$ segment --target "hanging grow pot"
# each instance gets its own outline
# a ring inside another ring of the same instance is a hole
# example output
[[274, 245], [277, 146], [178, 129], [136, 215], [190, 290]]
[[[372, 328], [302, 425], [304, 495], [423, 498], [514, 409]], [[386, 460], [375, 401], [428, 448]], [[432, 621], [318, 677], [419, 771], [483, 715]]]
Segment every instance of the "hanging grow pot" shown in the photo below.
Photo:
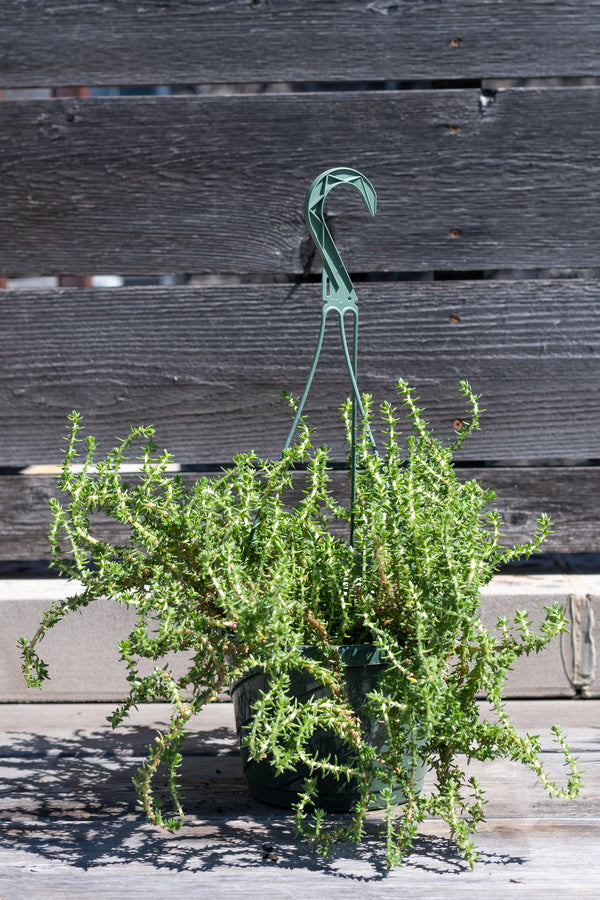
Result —
[[[279, 807], [290, 808], [298, 801], [303, 791], [305, 779], [312, 775], [306, 764], [300, 764], [293, 770], [278, 774], [267, 758], [254, 760], [244, 744], [245, 731], [252, 720], [254, 705], [267, 688], [267, 677], [261, 669], [255, 668], [231, 685], [231, 691], [244, 771], [250, 794], [256, 799]], [[361, 720], [363, 735], [373, 746], [382, 750], [384, 729], [381, 723], [369, 716], [365, 709], [366, 695], [375, 689], [386, 666], [379, 649], [369, 644], [338, 647], [344, 668], [344, 682], [348, 701]], [[331, 774], [318, 774], [316, 804], [327, 811], [340, 812], [351, 810], [359, 798], [360, 792], [356, 779], [337, 778]], [[338, 764], [351, 762], [351, 749], [340, 737], [325, 729], [317, 729], [311, 737], [308, 746], [309, 753], [315, 757], [334, 761]], [[290, 693], [301, 704], [324, 695], [327, 690], [306, 670], [290, 671]], [[406, 771], [410, 772], [412, 789], [420, 793], [425, 775], [425, 764], [416, 765], [407, 756]], [[376, 809], [386, 806], [381, 792], [387, 785], [375, 778], [371, 785], [370, 809]], [[401, 804], [407, 798], [398, 784], [392, 791], [393, 804]], [[316, 648], [306, 647], [305, 654], [316, 659]]]

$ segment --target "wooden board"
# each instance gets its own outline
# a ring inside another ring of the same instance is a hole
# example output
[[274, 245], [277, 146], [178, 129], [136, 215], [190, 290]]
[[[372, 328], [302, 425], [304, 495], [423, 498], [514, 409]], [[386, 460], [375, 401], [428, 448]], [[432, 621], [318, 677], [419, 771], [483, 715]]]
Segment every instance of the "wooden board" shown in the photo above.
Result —
[[[0, 366], [3, 387], [0, 393], [0, 466], [59, 463], [68, 414], [77, 408], [104, 452], [134, 424], [154, 424], [158, 445], [169, 448], [178, 463], [227, 463], [237, 451], [252, 449], [264, 456], [278, 456], [292, 419], [279, 393], [284, 389], [299, 397], [306, 381], [318, 333], [321, 310], [320, 283], [167, 288], [81, 289], [7, 292], [1, 295]], [[457, 381], [466, 377], [483, 401], [482, 429], [465, 444], [458, 457], [472, 461], [578, 462], [599, 458], [597, 424], [600, 417], [600, 282], [556, 280], [515, 283], [498, 281], [357, 284], [361, 317], [359, 335], [359, 386], [377, 400], [397, 400], [395, 386], [400, 376], [412, 383], [432, 425], [444, 440], [454, 438], [454, 421], [466, 416]], [[306, 408], [318, 430], [318, 440], [334, 448], [337, 459], [344, 459], [343, 434], [337, 410], [350, 391], [336, 321], [330, 319], [320, 365]]]
[[328, 199], [326, 211], [334, 236], [350, 271], [391, 271], [596, 266], [600, 239], [599, 198], [600, 89], [562, 89], [546, 90], [504, 90], [490, 97], [475, 90], [334, 93], [208, 97], [74, 99], [0, 103], [2, 201], [0, 277], [26, 273], [74, 275], [203, 272], [303, 272], [316, 267], [301, 213], [306, 190], [318, 173], [336, 164], [355, 166], [371, 179], [379, 196], [379, 211], [372, 221], [353, 191], [339, 189]]
[[3, 29], [0, 34], [0, 83], [9, 86], [275, 81], [342, 81], [574, 75], [600, 75], [597, 46], [600, 23], [600, 6], [596, 0], [536, 0], [527, 4], [500, 0], [468, 0], [433, 4], [427, 0], [348, 0], [324, 3], [319, 0], [239, 0], [219, 4], [206, 0], [147, 0], [142, 6], [119, 0], [80, 4], [42, 0], [5, 0]]
[[424, 897], [505, 899], [514, 895], [532, 900], [552, 900], [561, 894], [573, 900], [595, 900], [600, 874], [597, 851], [600, 760], [597, 745], [600, 703], [592, 701], [507, 702], [507, 710], [520, 730], [542, 735], [544, 763], [561, 779], [561, 766], [547, 737], [550, 725], [559, 720], [568, 733], [585, 774], [581, 800], [549, 802], [532, 774], [515, 764], [498, 763], [473, 766], [473, 773], [483, 779], [487, 797], [486, 821], [475, 838], [483, 856], [472, 872], [461, 862], [440, 823], [429, 819], [419, 827], [419, 838], [404, 867], [385, 874], [377, 839], [380, 827], [373, 813], [362, 847], [342, 845], [325, 861], [293, 834], [293, 822], [288, 812], [259, 804], [247, 796], [236, 749], [231, 705], [209, 707], [195, 722], [196, 734], [185, 744], [182, 788], [189, 815], [183, 830], [173, 836], [143, 824], [130, 780], [155, 730], [169, 721], [163, 705], [141, 707], [129, 724], [112, 733], [105, 719], [111, 708], [105, 705], [4, 706], [1, 713], [1, 762], [3, 790], [0, 799], [3, 839], [0, 851], [0, 889], [5, 900], [61, 898], [111, 898], [127, 895], [161, 899], [175, 892], [187, 897], [296, 899], [307, 895], [390, 900]]
[[[549, 467], [544, 468], [526, 467], [498, 468], [467, 468], [459, 470], [459, 477], [465, 480], [477, 477], [487, 487], [497, 492], [496, 506], [503, 515], [505, 543], [529, 540], [541, 512], [547, 513], [553, 523], [553, 532], [545, 546], [547, 552], [597, 552], [600, 521], [597, 498], [600, 494], [600, 467]], [[0, 559], [42, 559], [48, 555], [49, 497], [58, 495], [54, 477], [39, 475], [0, 476]], [[346, 497], [348, 487], [345, 473], [334, 474], [334, 487], [341, 498]], [[107, 525], [102, 533], [104, 538], [118, 539], [120, 531]], [[184, 477], [191, 484], [198, 476], [190, 473]]]

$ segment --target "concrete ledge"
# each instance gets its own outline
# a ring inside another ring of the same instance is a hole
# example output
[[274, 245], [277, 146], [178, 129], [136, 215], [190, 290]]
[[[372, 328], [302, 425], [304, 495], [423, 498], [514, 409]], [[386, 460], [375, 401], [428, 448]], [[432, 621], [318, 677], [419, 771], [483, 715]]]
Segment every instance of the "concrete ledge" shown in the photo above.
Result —
[[512, 618], [517, 610], [528, 610], [536, 626], [543, 617], [545, 607], [555, 603], [560, 604], [571, 624], [570, 633], [563, 635], [561, 640], [536, 656], [522, 659], [517, 662], [507, 682], [506, 697], [543, 697], [600, 696], [600, 686], [596, 681], [596, 665], [595, 646], [599, 636], [596, 623], [600, 602], [600, 574], [577, 575], [552, 573], [552, 574], [497, 575], [483, 592], [482, 619], [485, 625], [492, 628], [500, 616]]
[[[32, 636], [49, 605], [68, 596], [74, 587], [59, 579], [0, 579], [0, 613], [2, 625], [2, 639], [0, 643], [0, 702], [29, 702], [116, 701], [124, 698], [128, 693], [122, 665], [119, 661], [117, 645], [127, 634], [134, 621], [133, 611], [108, 600], [95, 603], [86, 609], [85, 615], [72, 615], [47, 636], [42, 645], [42, 656], [49, 663], [51, 679], [43, 691], [27, 689], [21, 673], [18, 640], [21, 636]], [[512, 617], [516, 609], [527, 609], [536, 625], [543, 615], [543, 607], [559, 601], [571, 622], [571, 633], [536, 657], [518, 661], [507, 682], [506, 697], [547, 697], [600, 696], [600, 687], [596, 679], [596, 653], [600, 599], [600, 575], [553, 574], [521, 574], [497, 576], [484, 592], [483, 619], [486, 625], [493, 626], [499, 616]]]

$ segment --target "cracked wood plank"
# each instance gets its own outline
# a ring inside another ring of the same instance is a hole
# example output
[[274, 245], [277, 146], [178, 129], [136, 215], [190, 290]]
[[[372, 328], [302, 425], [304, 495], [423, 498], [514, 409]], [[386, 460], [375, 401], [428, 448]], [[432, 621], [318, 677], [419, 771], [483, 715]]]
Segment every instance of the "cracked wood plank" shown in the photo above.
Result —
[[[458, 470], [462, 480], [479, 479], [484, 486], [496, 492], [495, 504], [504, 518], [503, 534], [505, 543], [526, 541], [531, 535], [541, 512], [546, 512], [553, 523], [553, 532], [545, 545], [547, 552], [596, 553], [598, 547], [599, 513], [596, 499], [600, 492], [600, 467], [549, 466], [545, 467], [520, 466], [516, 467], [471, 467]], [[54, 475], [2, 475], [0, 479], [0, 559], [26, 560], [47, 558], [50, 515], [49, 498], [59, 496]], [[342, 500], [347, 499], [348, 484], [345, 472], [333, 472], [332, 479], [333, 492]], [[116, 540], [123, 536], [114, 523], [103, 525], [102, 533], [105, 539]], [[190, 485], [203, 473], [184, 473], [184, 479]], [[297, 491], [301, 486], [301, 477], [297, 478]], [[123, 476], [133, 480], [134, 476]]]
[[[312, 359], [321, 309], [320, 284], [232, 285], [210, 287], [95, 289], [13, 292], [4, 295], [0, 351], [3, 390], [0, 394], [0, 459], [5, 466], [58, 463], [68, 414], [76, 407], [104, 453], [133, 424], [154, 424], [159, 447], [168, 447], [178, 463], [227, 463], [235, 453], [251, 449], [264, 456], [278, 456], [290, 422], [289, 410], [279, 395], [283, 388], [300, 397]], [[597, 423], [600, 417], [600, 282], [555, 280], [514, 283], [495, 281], [357, 284], [361, 319], [359, 338], [359, 388], [394, 403], [398, 378], [409, 380], [438, 435], [446, 441], [454, 438], [453, 422], [466, 414], [457, 381], [465, 377], [482, 400], [481, 431], [473, 435], [457, 457], [464, 460], [490, 460], [509, 466], [524, 458], [534, 463], [581, 463], [598, 457]], [[307, 409], [322, 441], [332, 447], [337, 460], [345, 457], [338, 409], [350, 390], [336, 327], [330, 324]], [[576, 506], [580, 504], [590, 522], [598, 522], [585, 486], [594, 473], [582, 472], [579, 486], [568, 483], [579, 475], [571, 469], [549, 473], [546, 480], [548, 513], [577, 527]], [[515, 470], [515, 488], [505, 487], [518, 502], [517, 485], [529, 476]], [[527, 499], [523, 527], [531, 522]], [[524, 489], [524, 497], [536, 497], [537, 490]]]
[[78, 98], [0, 102], [0, 126], [3, 136], [0, 166], [3, 182], [0, 277], [31, 273], [53, 275], [197, 273], [304, 273], [307, 259], [307, 235], [302, 216], [303, 198], [316, 173], [331, 166], [331, 147], [345, 147], [345, 161], [367, 174], [378, 192], [378, 213], [372, 220], [356, 197], [339, 190], [327, 201], [328, 222], [349, 271], [411, 271], [596, 266], [600, 229], [598, 217], [600, 120], [597, 114], [600, 89], [565, 88], [549, 90], [501, 90], [491, 97], [476, 90], [336, 93], [158, 98]]

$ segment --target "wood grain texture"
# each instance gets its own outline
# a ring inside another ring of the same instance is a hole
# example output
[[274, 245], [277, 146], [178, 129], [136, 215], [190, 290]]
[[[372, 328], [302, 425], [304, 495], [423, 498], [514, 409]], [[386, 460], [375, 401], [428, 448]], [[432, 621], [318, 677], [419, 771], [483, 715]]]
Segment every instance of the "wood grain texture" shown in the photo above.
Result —
[[498, 91], [492, 99], [475, 90], [335, 93], [214, 97], [63, 99], [0, 103], [2, 209], [0, 276], [24, 273], [85, 275], [197, 272], [302, 272], [311, 267], [311, 249], [302, 214], [304, 196], [315, 175], [334, 164], [354, 165], [371, 179], [378, 193], [379, 211], [372, 220], [353, 191], [336, 190], [327, 201], [326, 213], [334, 236], [350, 271], [390, 271], [596, 266], [599, 240], [600, 163], [597, 151], [600, 136], [600, 88]]
[[450, 3], [385, 0], [236, 0], [222, 4], [206, 0], [148, 0], [142, 5], [119, 0], [74, 4], [65, 0], [4, 0], [4, 23], [0, 36], [0, 84], [4, 86], [107, 85], [213, 82], [330, 81], [472, 78], [542, 75], [600, 75], [597, 45], [600, 28], [600, 4], [595, 0], [535, 0], [526, 4], [500, 0], [460, 0]]
[[[484, 486], [496, 492], [495, 505], [503, 516], [504, 544], [529, 540], [541, 512], [547, 513], [553, 523], [553, 532], [544, 547], [546, 552], [597, 552], [600, 521], [597, 498], [600, 494], [600, 467], [529, 467], [490, 467], [460, 469], [458, 473], [462, 480], [479, 479]], [[0, 559], [46, 559], [49, 551], [48, 536], [50, 519], [49, 498], [58, 496], [55, 477], [39, 475], [0, 476]], [[346, 473], [338, 472], [333, 474], [333, 488], [340, 499], [347, 500], [348, 485]], [[123, 536], [115, 524], [104, 524], [97, 535], [103, 539], [120, 540]], [[190, 486], [198, 476], [188, 472], [184, 477]], [[301, 492], [302, 480], [298, 477], [296, 491]]]
[[294, 833], [291, 814], [249, 799], [234, 746], [235, 737], [231, 703], [208, 708], [194, 722], [195, 732], [184, 745], [181, 785], [188, 814], [183, 830], [173, 835], [144, 825], [130, 779], [143, 757], [143, 744], [168, 723], [168, 710], [161, 704], [142, 707], [127, 724], [112, 734], [105, 718], [112, 710], [107, 704], [7, 705], [2, 709], [0, 765], [3, 787], [0, 799], [3, 839], [0, 851], [0, 883], [5, 900], [44, 900], [61, 897], [111, 900], [121, 896], [141, 896], [158, 900], [176, 893], [187, 898], [269, 900], [334, 894], [342, 900], [409, 900], [416, 897], [443, 897], [449, 900], [505, 900], [513, 895], [528, 900], [552, 900], [563, 895], [573, 900], [595, 900], [600, 872], [598, 861], [600, 764], [597, 740], [600, 705], [597, 701], [507, 701], [506, 710], [520, 731], [542, 735], [544, 764], [562, 782], [561, 762], [548, 740], [551, 724], [562, 722], [585, 774], [582, 798], [574, 801], [550, 801], [525, 767], [505, 762], [472, 765], [486, 790], [486, 821], [475, 836], [482, 857], [471, 872], [448, 841], [447, 828], [431, 818], [420, 824], [416, 845], [403, 866], [386, 874], [379, 849], [380, 816], [371, 814], [362, 846], [342, 845], [325, 861]]
[[[305, 383], [316, 342], [321, 310], [319, 283], [166, 288], [80, 289], [7, 292], [1, 295], [3, 327], [0, 331], [0, 420], [0, 466], [58, 463], [68, 414], [77, 408], [104, 452], [134, 424], [154, 424], [158, 445], [169, 448], [178, 463], [227, 463], [236, 452], [253, 449], [262, 456], [278, 456], [292, 419], [279, 393], [285, 389], [299, 398]], [[482, 429], [468, 440], [458, 456], [464, 460], [549, 461], [597, 459], [600, 410], [600, 282], [555, 280], [523, 282], [365, 283], [357, 285], [361, 318], [359, 330], [359, 386], [378, 401], [397, 399], [395, 386], [399, 377], [411, 382], [437, 433], [446, 440], [454, 437], [454, 422], [466, 414], [457, 383], [465, 377], [483, 400]], [[343, 434], [337, 411], [350, 391], [336, 322], [330, 318], [320, 363], [306, 409], [318, 430], [318, 439], [332, 447], [338, 459], [344, 459]]]

